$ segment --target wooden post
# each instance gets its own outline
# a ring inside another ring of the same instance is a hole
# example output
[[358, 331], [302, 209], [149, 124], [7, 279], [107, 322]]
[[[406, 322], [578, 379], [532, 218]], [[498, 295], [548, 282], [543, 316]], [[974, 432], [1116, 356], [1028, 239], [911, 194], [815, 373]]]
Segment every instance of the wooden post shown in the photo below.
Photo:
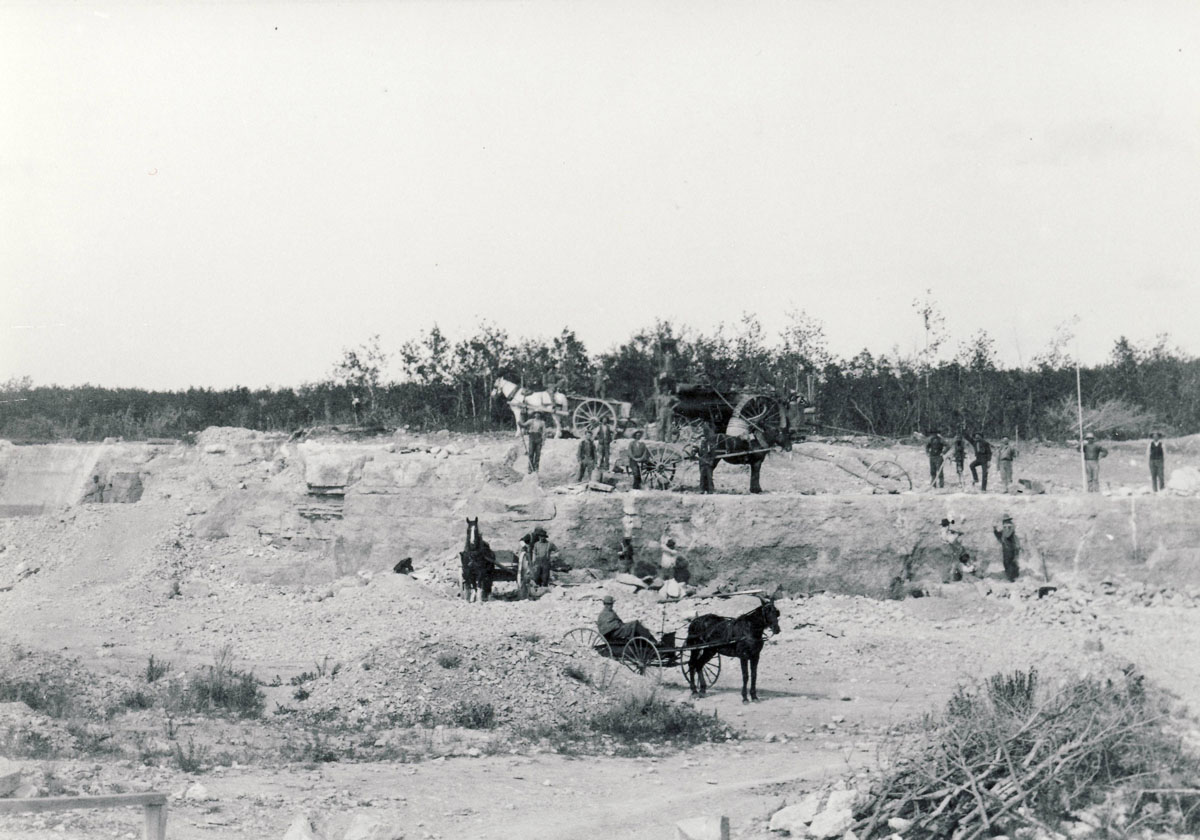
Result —
[[165, 803], [161, 804], [148, 804], [144, 805], [145, 827], [145, 840], [166, 840], [167, 811]]

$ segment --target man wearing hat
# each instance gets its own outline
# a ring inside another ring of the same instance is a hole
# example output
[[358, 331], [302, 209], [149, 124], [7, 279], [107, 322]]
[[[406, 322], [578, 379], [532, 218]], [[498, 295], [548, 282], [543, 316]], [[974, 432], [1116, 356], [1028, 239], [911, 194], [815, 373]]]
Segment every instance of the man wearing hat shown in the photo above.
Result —
[[930, 481], [930, 487], [944, 487], [943, 456], [945, 449], [945, 444], [938, 431], [934, 429], [926, 445], [925, 450], [929, 459]]
[[1087, 493], [1099, 492], [1100, 488], [1099, 475], [1099, 460], [1108, 454], [1107, 449], [1095, 442], [1095, 433], [1088, 432], [1085, 438], [1085, 442], [1082, 448], [1087, 480]]
[[613, 606], [615, 600], [612, 595], [605, 595], [602, 600], [604, 606], [597, 619], [597, 628], [599, 632], [608, 642], [620, 644], [629, 642], [634, 638], [640, 637], [646, 639], [657, 647], [658, 642], [653, 635], [638, 621], [624, 623], [616, 613]]
[[1017, 558], [1020, 551], [1020, 546], [1011, 515], [1006, 513], [1002, 516], [1001, 523], [993, 528], [994, 534], [1000, 544], [1002, 551], [1002, 558], [1005, 576], [1010, 582], [1016, 580], [1019, 575], [1019, 569]]
[[633, 438], [627, 450], [628, 467], [632, 477], [632, 489], [641, 489], [642, 468], [649, 458], [649, 450], [646, 444], [642, 439], [643, 432], [639, 430], [633, 433]]
[[544, 412], [540, 409], [535, 409], [530, 419], [525, 421], [520, 424], [526, 435], [527, 440], [528, 472], [533, 473], [538, 472], [540, 467], [540, 457], [543, 441], [547, 426], [543, 416]]
[[558, 551], [555, 544], [549, 541], [547, 532], [543, 527], [537, 526], [527, 537], [529, 541], [533, 582], [536, 587], [550, 587], [550, 578], [552, 555]]
[[1161, 433], [1156, 431], [1148, 448], [1148, 454], [1153, 493], [1165, 488], [1164, 476], [1165, 472], [1165, 459], [1164, 446], [1161, 439]]
[[977, 467], [981, 468], [982, 479], [981, 490], [986, 493], [989, 466], [992, 455], [990, 444], [984, 439], [981, 433], [976, 432], [972, 440], [972, 446], [976, 457], [969, 465], [974, 485], [979, 479], [976, 472]]
[[1012, 465], [1013, 461], [1017, 455], [1015, 447], [1010, 443], [1010, 439], [1005, 435], [1002, 439], [997, 458], [997, 460], [1000, 470], [1004, 492], [1008, 493], [1013, 480]]
[[610, 452], [614, 435], [611, 423], [611, 418], [606, 415], [601, 418], [595, 439], [597, 460], [600, 469], [606, 471], [610, 469]]

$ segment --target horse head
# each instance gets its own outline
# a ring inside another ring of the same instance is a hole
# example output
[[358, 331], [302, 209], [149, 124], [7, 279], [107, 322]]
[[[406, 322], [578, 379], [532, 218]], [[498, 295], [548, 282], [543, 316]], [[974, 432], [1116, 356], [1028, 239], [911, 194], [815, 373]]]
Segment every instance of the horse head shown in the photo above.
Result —
[[495, 380], [491, 394], [494, 397], [498, 396], [507, 399], [512, 399], [512, 397], [519, 389], [518, 385], [502, 377]]
[[481, 541], [481, 537], [478, 525], [478, 517], [473, 519], [466, 518], [467, 525], [465, 546], [467, 551], [479, 548]]
[[761, 603], [759, 610], [765, 627], [770, 629], [774, 635], [781, 632], [779, 624], [780, 614], [774, 600], [773, 596], [768, 597], [759, 595]]

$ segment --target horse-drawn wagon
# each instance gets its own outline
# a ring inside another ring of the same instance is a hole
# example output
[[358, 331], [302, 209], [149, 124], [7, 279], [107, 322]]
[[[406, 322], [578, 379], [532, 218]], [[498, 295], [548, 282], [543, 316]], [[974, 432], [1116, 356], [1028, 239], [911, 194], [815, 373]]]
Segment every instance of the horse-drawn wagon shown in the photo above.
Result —
[[527, 391], [521, 385], [500, 377], [494, 382], [493, 394], [506, 400], [517, 424], [524, 422], [532, 412], [541, 411], [548, 415], [548, 436], [561, 437], [565, 429], [569, 429], [576, 437], [582, 437], [589, 428], [594, 432], [606, 417], [609, 421], [615, 436], [619, 436], [631, 423], [632, 403], [592, 396], [572, 394], [559, 391]]
[[660, 423], [660, 434], [666, 439], [646, 442], [649, 455], [641, 466], [643, 481], [651, 488], [666, 489], [671, 486], [677, 469], [682, 463], [698, 461], [702, 455], [701, 442], [706, 424], [710, 425], [715, 436], [708, 454], [716, 464], [722, 461], [751, 465], [751, 492], [760, 492], [759, 469], [768, 452], [781, 448], [788, 451], [794, 441], [803, 439], [809, 412], [806, 401], [799, 396], [761, 391], [727, 392], [703, 385], [680, 384], [665, 400], [671, 405], [668, 423]]
[[[587, 662], [616, 662], [635, 674], [661, 680], [665, 669], [678, 667], [694, 693], [702, 696], [717, 680], [721, 671], [721, 655], [737, 658], [741, 664], [743, 701], [757, 700], [757, 669], [765, 632], [780, 633], [779, 614], [773, 598], [757, 589], [718, 595], [723, 599], [745, 594], [758, 598], [758, 606], [736, 617], [708, 614], [692, 619], [685, 628], [663, 634], [657, 644], [641, 636], [622, 641], [609, 641], [592, 626], [577, 627], [567, 632], [562, 639], [564, 653], [586, 670]], [[609, 673], [601, 676], [599, 682], [608, 683], [613, 676]], [[682, 644], [676, 644], [679, 635], [685, 637]]]

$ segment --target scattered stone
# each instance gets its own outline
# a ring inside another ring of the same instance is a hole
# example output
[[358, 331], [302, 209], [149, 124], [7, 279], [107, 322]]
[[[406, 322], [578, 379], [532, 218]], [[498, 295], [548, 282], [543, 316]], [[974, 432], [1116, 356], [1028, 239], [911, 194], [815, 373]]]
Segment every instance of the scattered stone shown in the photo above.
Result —
[[1166, 487], [1171, 490], [1190, 494], [1200, 492], [1200, 468], [1189, 466], [1184, 466], [1172, 470]]
[[818, 838], [828, 838], [841, 836], [850, 828], [854, 821], [850, 810], [838, 810], [826, 809], [814, 818], [808, 828], [808, 835]]
[[183, 797], [184, 801], [199, 802], [214, 801], [215, 797], [211, 795], [207, 788], [199, 782], [195, 782], [188, 786], [184, 793]]
[[913, 821], [911, 820], [899, 817], [893, 817], [888, 819], [887, 824], [889, 828], [896, 832], [902, 832], [907, 830], [912, 825]]

